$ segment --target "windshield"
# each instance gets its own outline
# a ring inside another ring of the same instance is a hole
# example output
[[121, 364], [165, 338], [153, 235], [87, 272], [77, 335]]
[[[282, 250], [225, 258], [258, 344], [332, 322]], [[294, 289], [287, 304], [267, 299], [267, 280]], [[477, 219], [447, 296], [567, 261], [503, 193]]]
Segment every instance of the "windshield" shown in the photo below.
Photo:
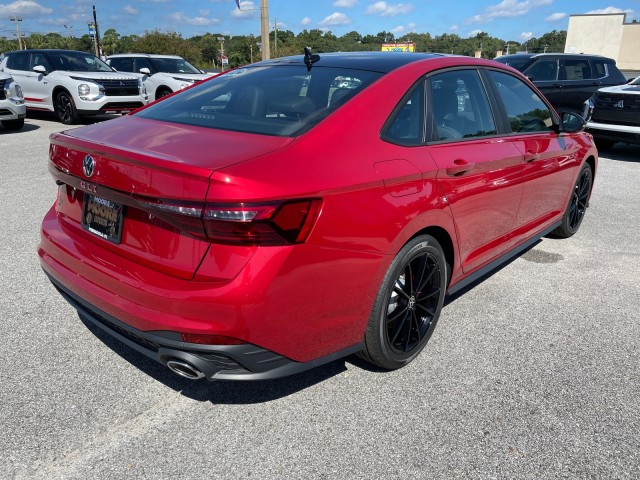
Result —
[[530, 63], [531, 59], [530, 57], [501, 57], [494, 59], [497, 61], [504, 64], [516, 69], [516, 70], [523, 71], [526, 66]]
[[629, 82], [630, 85], [640, 85], [640, 76], [636, 77], [634, 81]]
[[309, 72], [305, 66], [275, 65], [269, 66], [256, 66], [232, 70], [149, 107], [136, 114], [141, 117], [157, 120], [225, 130], [281, 136], [297, 136], [307, 131], [357, 93], [381, 77], [382, 73], [343, 68], [313, 67]]
[[193, 74], [200, 74], [201, 72], [196, 68], [184, 59], [180, 58], [153, 58], [152, 60], [158, 72], [174, 73]]
[[54, 70], [59, 70], [81, 72], [113, 72], [112, 68], [101, 60], [93, 55], [81, 52], [48, 52], [47, 56]]

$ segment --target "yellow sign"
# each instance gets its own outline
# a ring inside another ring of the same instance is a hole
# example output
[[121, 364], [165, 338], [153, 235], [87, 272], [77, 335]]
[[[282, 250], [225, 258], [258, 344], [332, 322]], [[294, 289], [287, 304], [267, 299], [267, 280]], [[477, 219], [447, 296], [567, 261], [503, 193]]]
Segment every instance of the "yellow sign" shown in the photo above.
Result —
[[382, 44], [381, 51], [396, 52], [415, 52], [416, 43], [388, 43], [386, 44]]

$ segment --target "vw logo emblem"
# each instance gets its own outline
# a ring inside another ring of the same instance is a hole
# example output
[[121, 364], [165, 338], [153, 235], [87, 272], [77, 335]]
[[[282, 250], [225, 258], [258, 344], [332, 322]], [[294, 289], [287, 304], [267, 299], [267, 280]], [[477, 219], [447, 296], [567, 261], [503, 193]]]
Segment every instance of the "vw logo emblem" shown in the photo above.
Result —
[[92, 156], [90, 155], [86, 155], [83, 160], [83, 164], [82, 166], [84, 175], [88, 178], [92, 176], [94, 172], [95, 166], [95, 162]]

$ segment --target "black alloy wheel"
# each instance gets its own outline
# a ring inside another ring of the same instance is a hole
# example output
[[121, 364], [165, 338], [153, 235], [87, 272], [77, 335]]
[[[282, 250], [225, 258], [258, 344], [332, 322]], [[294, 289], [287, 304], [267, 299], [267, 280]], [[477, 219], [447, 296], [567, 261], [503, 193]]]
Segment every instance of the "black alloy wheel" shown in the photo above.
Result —
[[157, 99], [159, 99], [171, 94], [172, 93], [173, 93], [170, 89], [166, 88], [161, 88], [157, 91], [156, 98]]
[[73, 99], [69, 93], [62, 91], [56, 97], [54, 107], [55, 112], [58, 119], [62, 124], [69, 125], [75, 123], [77, 120], [78, 116]]
[[581, 169], [573, 189], [567, 209], [564, 214], [560, 226], [553, 231], [551, 235], [561, 238], [568, 238], [575, 234], [578, 230], [584, 218], [589, 200], [593, 183], [593, 174], [590, 165], [585, 163]]
[[402, 367], [414, 359], [425, 346], [433, 332], [441, 311], [446, 290], [447, 272], [447, 264], [441, 247], [433, 237], [425, 235], [411, 240], [397, 255], [388, 270], [375, 302], [365, 336], [365, 348], [361, 354], [367, 360], [385, 369], [394, 369]]

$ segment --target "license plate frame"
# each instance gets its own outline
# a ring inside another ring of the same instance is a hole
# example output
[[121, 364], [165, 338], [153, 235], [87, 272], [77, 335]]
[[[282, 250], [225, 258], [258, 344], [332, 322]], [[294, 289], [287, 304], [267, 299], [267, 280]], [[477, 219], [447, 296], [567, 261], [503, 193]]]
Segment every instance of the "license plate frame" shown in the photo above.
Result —
[[124, 213], [124, 207], [120, 204], [103, 198], [96, 195], [85, 193], [84, 195], [82, 213], [82, 227], [96, 236], [115, 244], [120, 244], [122, 237], [122, 229]]

